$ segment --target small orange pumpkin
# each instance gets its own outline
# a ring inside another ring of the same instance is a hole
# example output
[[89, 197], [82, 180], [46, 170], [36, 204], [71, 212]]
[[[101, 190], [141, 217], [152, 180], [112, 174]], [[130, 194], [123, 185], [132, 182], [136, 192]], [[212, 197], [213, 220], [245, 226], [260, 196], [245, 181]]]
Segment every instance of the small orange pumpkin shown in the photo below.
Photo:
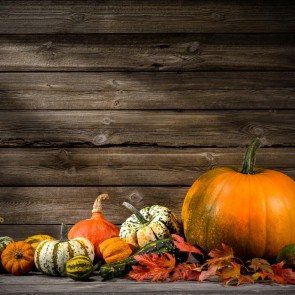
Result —
[[91, 241], [93, 245], [96, 252], [96, 256], [100, 255], [99, 254], [98, 249], [98, 245], [105, 240], [112, 237], [118, 236], [119, 232], [119, 228], [118, 228], [113, 224], [107, 221], [104, 217], [102, 213], [102, 201], [109, 199], [109, 195], [105, 193], [100, 195], [99, 195], [94, 203], [92, 211], [92, 218], [80, 221], [74, 225], [71, 229], [68, 234], [68, 239], [73, 239], [78, 237], [82, 237], [86, 238]]
[[254, 168], [255, 154], [261, 143], [257, 137], [249, 146], [244, 157], [242, 169], [229, 167], [219, 168], [208, 171], [196, 180], [187, 193], [182, 208], [182, 217], [185, 236], [188, 242], [201, 246], [204, 250], [209, 251], [218, 247], [223, 243], [233, 247], [236, 256], [245, 259], [257, 257], [268, 259], [276, 257], [280, 249], [286, 244], [295, 243], [295, 183], [292, 178], [280, 172], [270, 169]]
[[108, 263], [117, 262], [129, 257], [133, 252], [136, 248], [132, 245], [129, 244], [125, 241], [119, 237], [114, 237], [106, 240], [99, 244], [98, 249], [98, 251], [106, 263]]
[[34, 248], [30, 244], [23, 241], [17, 241], [19, 242], [14, 242], [8, 245], [2, 253], [1, 257], [1, 261], [4, 268], [10, 273], [14, 275], [22, 275], [27, 273], [33, 269], [34, 265]]

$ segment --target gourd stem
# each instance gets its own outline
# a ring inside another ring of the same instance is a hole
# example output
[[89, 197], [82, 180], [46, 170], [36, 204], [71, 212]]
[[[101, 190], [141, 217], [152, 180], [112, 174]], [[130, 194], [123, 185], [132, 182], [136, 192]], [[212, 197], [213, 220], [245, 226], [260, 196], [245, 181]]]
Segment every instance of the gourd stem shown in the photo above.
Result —
[[93, 206], [92, 213], [97, 213], [95, 212], [99, 213], [102, 212], [102, 201], [108, 200], [109, 199], [109, 195], [106, 193], [102, 193], [104, 194], [100, 194], [95, 201]]
[[68, 241], [67, 234], [68, 234], [68, 230], [66, 224], [62, 223], [61, 226], [60, 242], [64, 242]]
[[145, 224], [148, 222], [143, 216], [134, 206], [127, 202], [123, 202], [122, 205], [128, 209], [134, 214], [135, 214], [135, 215], [140, 222], [140, 223]]
[[254, 170], [254, 166], [256, 158], [256, 153], [257, 149], [261, 146], [262, 143], [260, 139], [259, 138], [255, 138], [248, 147], [244, 156], [242, 169], [241, 172], [241, 173], [246, 174], [255, 174]]
[[21, 259], [23, 256], [24, 255], [20, 252], [16, 252], [18, 253], [15, 253], [14, 258], [17, 259]]

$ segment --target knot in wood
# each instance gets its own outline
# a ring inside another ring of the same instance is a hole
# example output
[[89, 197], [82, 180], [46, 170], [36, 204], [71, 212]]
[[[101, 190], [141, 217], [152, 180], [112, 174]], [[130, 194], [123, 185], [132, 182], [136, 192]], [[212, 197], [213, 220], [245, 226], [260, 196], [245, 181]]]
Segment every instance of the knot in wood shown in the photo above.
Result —
[[139, 203], [142, 199], [142, 197], [138, 192], [134, 192], [130, 194], [129, 197], [130, 202], [135, 203]]

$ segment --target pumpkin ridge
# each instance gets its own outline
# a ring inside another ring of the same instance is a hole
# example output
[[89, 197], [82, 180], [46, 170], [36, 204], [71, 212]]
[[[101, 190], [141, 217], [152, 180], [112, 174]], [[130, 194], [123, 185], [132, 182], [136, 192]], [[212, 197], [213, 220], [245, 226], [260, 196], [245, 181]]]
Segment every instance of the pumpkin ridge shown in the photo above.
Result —
[[36, 265], [38, 270], [41, 270], [40, 255], [42, 250], [45, 245], [45, 241], [44, 241], [40, 243], [36, 250], [35, 255], [36, 258], [35, 261], [37, 265]]
[[56, 276], [58, 273], [58, 268], [57, 257], [57, 253], [59, 249], [58, 250], [59, 246], [59, 243], [57, 243], [54, 245], [53, 252], [53, 272]]
[[[217, 193], [215, 193], [215, 191], [212, 192], [211, 197], [211, 199], [213, 194], [214, 196], [214, 200], [213, 198], [210, 202], [211, 205], [215, 203], [220, 201], [220, 196], [225, 187], [228, 183], [228, 182], [232, 181], [233, 178], [238, 175], [238, 174], [231, 171], [222, 175], [223, 177], [221, 181], [223, 181], [223, 183], [220, 187]], [[212, 222], [216, 222], [215, 217], [215, 213], [212, 219], [211, 217], [206, 223], [206, 240], [205, 244], [207, 249], [211, 246], [212, 249], [212, 247], [211, 243], [208, 239], [208, 237], [211, 237], [209, 228], [212, 224]], [[206, 213], [209, 217], [210, 215], [214, 208], [215, 210], [214, 206], [210, 206], [212, 207]], [[211, 189], [209, 185], [205, 190], [204, 194], [206, 195], [208, 194], [207, 189]], [[217, 246], [221, 246], [219, 245], [214, 245], [213, 248]], [[213, 180], [213, 182], [216, 181], [217, 178]]]
[[[283, 199], [283, 200], [286, 210], [283, 211], [288, 213], [289, 225], [293, 223], [291, 222], [295, 220], [293, 213], [293, 211], [289, 210], [289, 207], [288, 200], [286, 200], [286, 194], [284, 194]], [[295, 236], [295, 227], [291, 227], [288, 229], [286, 229], [286, 231], [291, 233], [290, 235], [290, 239], [288, 243], [292, 243], [295, 241], [293, 240], [292, 242], [292, 236]], [[272, 181], [274, 180], [271, 179], [269, 174], [267, 173], [264, 173], [264, 175], [271, 183], [277, 187], [277, 184]], [[285, 175], [281, 173], [276, 171], [279, 174], [281, 178], [282, 176], [285, 181]], [[288, 192], [289, 191], [289, 187], [286, 187], [285, 189], [287, 189], [288, 188]], [[266, 170], [266, 172], [267, 172], [270, 170]], [[291, 192], [292, 192], [291, 188], [290, 191]], [[295, 201], [293, 201], [294, 202], [295, 204]], [[271, 170], [270, 172], [272, 172]], [[293, 235], [292, 233], [293, 231]]]
[[68, 251], [69, 255], [69, 259], [73, 258], [74, 256], [73, 248], [72, 247], [71, 243], [67, 243]]
[[87, 248], [84, 242], [82, 241], [84, 240], [82, 240], [78, 238], [78, 239], [75, 240], [81, 245], [81, 248], [84, 252], [85, 256], [88, 256]]

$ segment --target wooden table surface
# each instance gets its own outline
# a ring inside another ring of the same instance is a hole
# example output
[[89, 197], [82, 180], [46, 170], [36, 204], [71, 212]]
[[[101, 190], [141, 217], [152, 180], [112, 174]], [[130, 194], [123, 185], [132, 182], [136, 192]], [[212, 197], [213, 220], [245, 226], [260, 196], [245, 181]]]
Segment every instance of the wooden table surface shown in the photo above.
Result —
[[200, 283], [196, 282], [153, 283], [147, 282], [138, 282], [122, 278], [106, 281], [102, 281], [101, 277], [95, 275], [91, 277], [89, 281], [85, 282], [78, 282], [66, 277], [52, 277], [37, 273], [33, 273], [25, 276], [14, 276], [7, 274], [0, 274], [0, 294], [66, 294], [70, 293], [87, 294], [97, 293], [110, 294], [128, 294], [132, 293], [151, 294], [220, 294], [257, 294], [261, 293], [270, 294], [295, 294], [295, 285], [281, 285], [267, 281], [262, 283], [249, 284], [240, 286], [231, 286], [227, 287], [222, 284], [215, 281], [205, 282]]

